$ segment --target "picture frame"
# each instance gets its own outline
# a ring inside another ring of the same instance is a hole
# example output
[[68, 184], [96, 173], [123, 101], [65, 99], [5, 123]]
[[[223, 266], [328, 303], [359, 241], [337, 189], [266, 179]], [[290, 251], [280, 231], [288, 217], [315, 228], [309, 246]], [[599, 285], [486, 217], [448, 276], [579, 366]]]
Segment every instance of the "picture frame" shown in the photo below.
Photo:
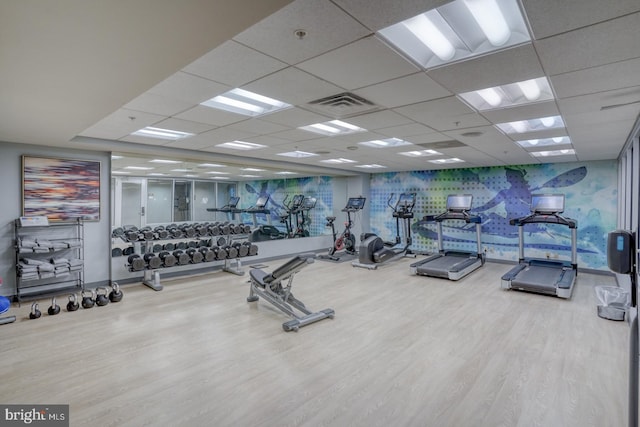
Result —
[[46, 216], [51, 222], [66, 222], [73, 221], [79, 218], [85, 221], [100, 221], [100, 193], [101, 163], [97, 161], [74, 159], [35, 157], [22, 155], [22, 216]]

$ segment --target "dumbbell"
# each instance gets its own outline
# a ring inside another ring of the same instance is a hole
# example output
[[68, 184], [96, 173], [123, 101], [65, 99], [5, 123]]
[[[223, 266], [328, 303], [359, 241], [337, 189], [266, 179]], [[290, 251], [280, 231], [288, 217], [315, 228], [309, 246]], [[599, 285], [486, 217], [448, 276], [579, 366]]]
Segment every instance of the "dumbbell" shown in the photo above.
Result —
[[189, 225], [183, 228], [183, 233], [189, 238], [195, 237], [197, 233], [194, 227]]
[[254, 256], [258, 254], [258, 247], [257, 245], [247, 241], [247, 242], [242, 243], [245, 245], [249, 248], [248, 256]]
[[169, 237], [169, 233], [165, 228], [164, 226], [157, 226], [154, 230], [159, 240], [160, 239], [166, 239]]
[[238, 251], [235, 247], [228, 245], [223, 248], [227, 251], [227, 258], [230, 259], [234, 259], [238, 257]]
[[155, 252], [159, 252], [163, 250], [163, 245], [161, 244], [154, 244], [152, 248], [152, 251]]
[[187, 243], [183, 241], [182, 241], [180, 242], [179, 242], [175, 245], [176, 249], [180, 250], [184, 250], [187, 249]]
[[201, 237], [205, 237], [209, 235], [209, 223], [201, 223], [203, 224], [198, 224], [195, 228], [197, 235]]
[[112, 230], [112, 238], [120, 238], [124, 240], [127, 238], [125, 238], [124, 229], [120, 227], [118, 227]]
[[118, 247], [114, 247], [113, 249], [112, 247], [112, 257], [119, 257], [123, 255], [123, 251], [122, 249]]
[[167, 251], [172, 251], [176, 249], [175, 244], [171, 242], [170, 243], [166, 243], [163, 247], [164, 250]]
[[189, 264], [190, 260], [190, 257], [182, 250], [177, 250], [172, 253], [176, 257], [178, 265], [184, 265]]
[[108, 297], [108, 292], [107, 288], [103, 287], [96, 288], [95, 304], [98, 306], [106, 306], [110, 301]]
[[94, 290], [88, 291], [83, 290], [81, 294], [82, 295], [82, 299], [81, 304], [84, 309], [89, 309], [93, 307], [95, 303]]
[[237, 255], [240, 257], [244, 257], [248, 255], [249, 249], [248, 247], [239, 242], [237, 242], [232, 244], [232, 245], [237, 251]]
[[219, 237], [215, 239], [215, 245], [218, 246], [225, 246], [226, 244], [227, 243], [225, 238], [223, 237]]
[[163, 263], [164, 267], [171, 267], [175, 266], [177, 262], [177, 259], [171, 252], [165, 251], [159, 253], [159, 257]]
[[162, 264], [162, 260], [154, 253], [147, 253], [143, 255], [144, 261], [145, 261], [150, 269], [155, 269], [160, 268]]
[[243, 224], [243, 232], [244, 234], [248, 234], [251, 233], [251, 226], [248, 224]]
[[213, 223], [215, 224], [210, 224], [207, 226], [208, 234], [208, 235], [215, 236], [220, 234], [220, 228], [218, 223]]
[[78, 303], [78, 299], [77, 294], [73, 293], [74, 294], [70, 294], [68, 298], [68, 302], [66, 306], [68, 312], [78, 311], [80, 304]]
[[122, 255], [127, 256], [132, 255], [134, 252], [135, 251], [133, 246], [130, 246], [122, 250]]
[[132, 254], [127, 258], [129, 265], [131, 271], [140, 271], [145, 269], [146, 265], [144, 259], [138, 254]]
[[120, 302], [121, 301], [123, 297], [123, 293], [120, 288], [117, 282], [112, 282], [110, 286], [111, 286], [112, 290], [109, 294], [109, 300], [114, 303]]
[[57, 303], [56, 301], [56, 297], [54, 295], [51, 300], [51, 304], [47, 311], [49, 315], [56, 315], [60, 313], [60, 307]]
[[228, 223], [225, 223], [220, 225], [220, 234], [225, 235], [231, 234], [230, 233], [231, 231], [230, 226]]
[[147, 226], [139, 230], [139, 234], [143, 240], [147, 241], [149, 240], [153, 240], [155, 236], [155, 234], [151, 228], [152, 227]]
[[191, 262], [195, 264], [198, 263], [203, 262], [204, 258], [203, 254], [196, 249], [194, 248], [190, 248], [186, 250], [187, 255], [191, 258]]
[[172, 238], [182, 238], [184, 235], [183, 231], [176, 226], [173, 228], [168, 228], [167, 230]]
[[202, 252], [203, 258], [204, 262], [210, 262], [214, 260], [215, 260], [216, 256], [215, 252], [206, 247], [202, 247], [198, 249], [201, 254]]
[[212, 250], [214, 253], [217, 260], [227, 259], [228, 255], [227, 251], [224, 248], [220, 247], [213, 247]]

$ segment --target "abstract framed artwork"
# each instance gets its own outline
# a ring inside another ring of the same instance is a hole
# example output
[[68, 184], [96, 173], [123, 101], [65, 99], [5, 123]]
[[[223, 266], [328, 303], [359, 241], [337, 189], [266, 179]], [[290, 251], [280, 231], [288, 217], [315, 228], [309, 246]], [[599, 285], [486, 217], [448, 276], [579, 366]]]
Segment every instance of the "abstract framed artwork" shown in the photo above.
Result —
[[101, 165], [99, 161], [53, 158], [32, 157], [24, 155], [22, 159], [22, 216], [46, 216], [51, 221], [63, 222], [75, 220], [80, 218], [86, 221], [98, 221], [100, 217], [100, 183]]

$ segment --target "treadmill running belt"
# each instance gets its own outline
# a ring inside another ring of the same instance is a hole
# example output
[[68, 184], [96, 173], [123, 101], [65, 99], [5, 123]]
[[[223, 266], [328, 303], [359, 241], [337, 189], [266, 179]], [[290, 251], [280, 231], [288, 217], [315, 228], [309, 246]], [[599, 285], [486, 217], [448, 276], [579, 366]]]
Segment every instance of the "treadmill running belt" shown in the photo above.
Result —
[[511, 283], [512, 288], [537, 292], [554, 295], [556, 294], [556, 285], [562, 276], [563, 274], [563, 269], [556, 267], [548, 267], [537, 265], [530, 265], [518, 273]]

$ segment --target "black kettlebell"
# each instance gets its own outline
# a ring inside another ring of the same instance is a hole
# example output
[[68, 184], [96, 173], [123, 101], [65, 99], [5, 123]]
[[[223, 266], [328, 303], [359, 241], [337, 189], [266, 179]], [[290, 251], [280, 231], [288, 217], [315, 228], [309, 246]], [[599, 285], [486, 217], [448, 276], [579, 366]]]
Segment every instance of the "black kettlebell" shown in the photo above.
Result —
[[104, 287], [98, 287], [96, 290], [96, 295], [95, 302], [97, 306], [105, 306], [109, 303], [108, 292], [106, 288]]
[[69, 312], [77, 311], [79, 308], [78, 298], [76, 294], [74, 293], [70, 294], [68, 298], [69, 300], [66, 307]]
[[33, 302], [31, 306], [31, 310], [29, 316], [30, 319], [37, 319], [41, 317], [41, 312], [39, 309], [39, 305], [37, 302]]
[[[93, 307], [95, 303], [93, 290], [89, 291], [82, 291], [82, 300], [81, 304], [83, 308], [88, 309]], [[89, 292], [89, 295], [87, 295], [87, 292]]]
[[123, 296], [123, 292], [121, 291], [119, 286], [117, 282], [112, 282], [111, 285], [112, 290], [109, 295], [109, 300], [114, 303], [120, 302], [122, 300]]
[[47, 311], [49, 315], [56, 315], [60, 313], [60, 307], [56, 302], [56, 296], [52, 297], [51, 304]]

